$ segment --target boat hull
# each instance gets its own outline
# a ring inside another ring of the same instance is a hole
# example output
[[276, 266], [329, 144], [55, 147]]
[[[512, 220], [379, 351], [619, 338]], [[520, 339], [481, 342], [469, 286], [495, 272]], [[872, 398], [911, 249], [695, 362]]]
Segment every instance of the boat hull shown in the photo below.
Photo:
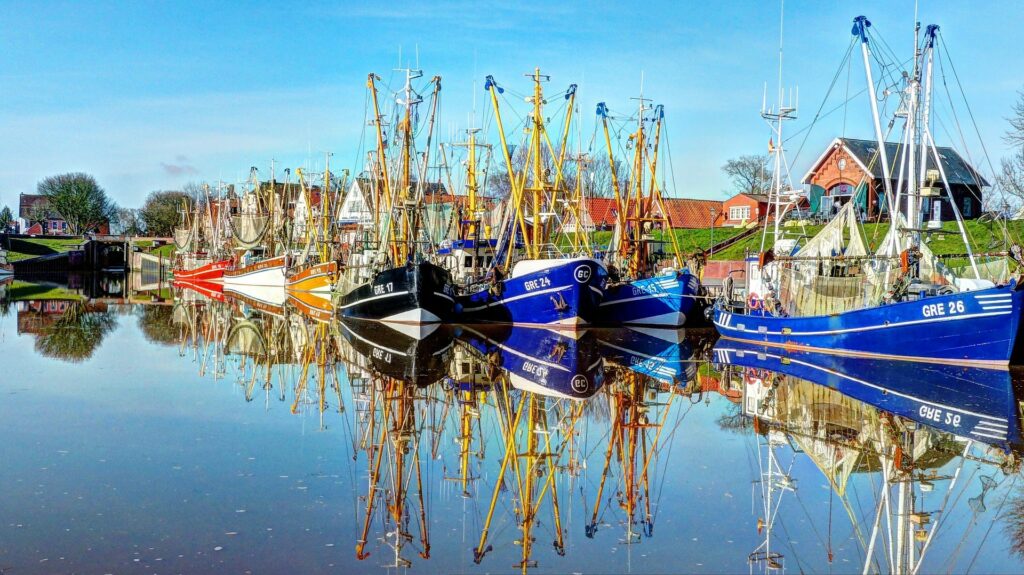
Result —
[[289, 304], [297, 309], [303, 315], [320, 322], [330, 322], [335, 316], [335, 307], [329, 295], [316, 292], [302, 292], [288, 291], [287, 294]]
[[715, 327], [723, 337], [793, 350], [816, 351], [863, 357], [972, 365], [982, 367], [1000, 367], [1008, 365], [1013, 351], [1018, 330], [1024, 292], [1013, 283], [1007, 286], [923, 298], [825, 316], [795, 317], [778, 317], [762, 312], [746, 314], [733, 313], [716, 306], [714, 316]]
[[1010, 371], [948, 365], [838, 356], [829, 354], [781, 350], [748, 343], [720, 340], [714, 348], [714, 362], [748, 368], [744, 375], [745, 385], [762, 385], [764, 379], [758, 370], [766, 370], [790, 376], [834, 389], [847, 396], [886, 411], [938, 429], [991, 444], [1020, 446], [1020, 425]]
[[457, 300], [456, 315], [459, 323], [513, 323], [527, 326], [572, 329], [593, 323], [597, 319], [607, 273], [602, 265], [594, 260], [582, 258], [569, 260], [552, 260], [552, 266], [502, 280], [495, 285], [461, 296]]
[[603, 301], [599, 305], [600, 310], [598, 323], [602, 325], [642, 325], [672, 327], [680, 327], [684, 325], [694, 305], [699, 288], [699, 282], [696, 277], [688, 273], [677, 272], [670, 275], [641, 279], [608, 286], [605, 290]]
[[223, 278], [225, 285], [248, 286], [285, 287], [286, 283], [286, 256], [278, 256], [273, 258], [266, 259], [249, 265], [225, 270]]
[[174, 270], [173, 273], [175, 280], [186, 281], [218, 281], [222, 280], [226, 270], [231, 267], [232, 261], [228, 260], [213, 261], [195, 268], [186, 270], [187, 269]]
[[381, 375], [423, 387], [435, 383], [448, 375], [450, 362], [453, 356], [454, 343], [450, 329], [446, 326], [440, 326], [428, 336], [422, 339], [413, 338], [378, 322], [353, 319], [344, 319], [337, 324], [341, 334], [357, 353], [365, 357], [374, 370]]
[[194, 280], [183, 280], [175, 278], [172, 286], [198, 295], [206, 299], [218, 301], [224, 301], [223, 286], [222, 284], [214, 282]]
[[450, 273], [428, 261], [385, 270], [376, 275], [371, 282], [360, 285], [340, 298], [337, 306], [342, 317], [408, 324], [424, 324], [444, 322], [451, 320], [455, 298]]
[[[578, 340], [566, 334], [538, 328], [516, 325], [507, 330], [497, 326], [476, 326], [462, 325], [455, 328], [456, 338], [470, 346], [487, 359], [487, 365], [506, 371], [511, 385], [517, 389], [549, 397], [568, 399], [586, 399], [597, 393], [604, 384], [604, 359], [596, 340], [589, 331]], [[489, 379], [494, 380], [497, 374], [489, 374]]]
[[286, 278], [286, 288], [291, 291], [331, 294], [338, 276], [338, 263], [333, 261], [302, 267]]

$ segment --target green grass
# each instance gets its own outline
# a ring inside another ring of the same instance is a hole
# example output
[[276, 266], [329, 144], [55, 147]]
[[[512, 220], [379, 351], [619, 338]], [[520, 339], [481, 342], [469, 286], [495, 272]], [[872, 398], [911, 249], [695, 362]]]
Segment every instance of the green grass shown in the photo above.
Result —
[[83, 299], [79, 295], [60, 287], [32, 283], [14, 279], [8, 288], [8, 293], [11, 299], [16, 301], [27, 300], [72, 300]]
[[[974, 253], [981, 253], [1007, 250], [1008, 246], [1004, 245], [1001, 224], [972, 220], [964, 223]], [[945, 222], [940, 230], [924, 234], [925, 241], [934, 253], [938, 255], [963, 254], [967, 251], [958, 229], [956, 222]], [[714, 254], [714, 260], [742, 260], [747, 253], [758, 253], [762, 235], [758, 233]], [[864, 224], [863, 231], [870, 249], [876, 249], [889, 229], [889, 223]], [[1024, 235], [1024, 221], [1008, 221], [1005, 226], [1011, 242], [1019, 242]], [[822, 229], [823, 225], [786, 228], [786, 237], [797, 237], [803, 234], [810, 238]], [[772, 246], [766, 245], [766, 250]]]
[[175, 246], [172, 244], [166, 244], [149, 251], [153, 255], [166, 258], [173, 258], [175, 251]]
[[[685, 254], [707, 249], [711, 246], [712, 234], [711, 229], [674, 229], [673, 231], [679, 244], [679, 249]], [[596, 250], [606, 250], [612, 238], [612, 231], [597, 231], [590, 234], [590, 243]], [[714, 243], [718, 244], [746, 230], [743, 229], [727, 227], [725, 228], [715, 228], [713, 232]], [[655, 241], [671, 242], [670, 238], [659, 229], [653, 233]], [[570, 245], [569, 237], [562, 235], [558, 244], [564, 248]], [[671, 250], [671, 246], [665, 245], [666, 251]]]
[[75, 250], [83, 243], [82, 239], [29, 238], [28, 238], [10, 238], [10, 249], [8, 253], [8, 261], [13, 262], [36, 257]]

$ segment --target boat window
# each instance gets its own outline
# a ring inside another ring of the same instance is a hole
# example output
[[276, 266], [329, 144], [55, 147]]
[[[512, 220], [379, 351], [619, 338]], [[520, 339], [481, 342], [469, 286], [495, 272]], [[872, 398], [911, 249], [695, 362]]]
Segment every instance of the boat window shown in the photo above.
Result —
[[472, 256], [465, 256], [464, 263], [464, 267], [472, 267]]

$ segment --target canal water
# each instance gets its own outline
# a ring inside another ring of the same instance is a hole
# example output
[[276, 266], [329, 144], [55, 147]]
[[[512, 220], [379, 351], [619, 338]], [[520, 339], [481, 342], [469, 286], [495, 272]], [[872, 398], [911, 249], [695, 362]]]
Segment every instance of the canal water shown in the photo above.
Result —
[[167, 292], [134, 304], [121, 297], [86, 298], [59, 286], [10, 281], [0, 288], [0, 430], [0, 573], [391, 573], [785, 573], [939, 572], [1020, 573], [1024, 567], [1024, 494], [1019, 455], [1021, 411], [1013, 372], [863, 362], [742, 347], [704, 331], [593, 330], [573, 338], [540, 329], [449, 326], [427, 333], [406, 333], [371, 324], [330, 322], [300, 305], [273, 306], [212, 293]]

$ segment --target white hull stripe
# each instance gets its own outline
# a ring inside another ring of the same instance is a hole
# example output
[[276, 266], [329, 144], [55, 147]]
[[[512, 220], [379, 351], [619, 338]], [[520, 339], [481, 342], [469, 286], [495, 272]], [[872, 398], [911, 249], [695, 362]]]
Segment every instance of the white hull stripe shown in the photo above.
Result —
[[467, 331], [472, 331], [478, 336], [496, 345], [503, 350], [532, 362], [536, 363], [568, 373], [571, 371], [569, 369], [561, 365], [530, 356], [519, 351], [489, 339], [481, 333], [466, 327]]
[[601, 306], [614, 305], [655, 298], [664, 298], [671, 297], [673, 294], [663, 293], [659, 293], [655, 294], [649, 294], [617, 300], [604, 301], [598, 305]]
[[396, 354], [396, 355], [407, 356], [408, 354], [399, 350], [386, 347], [379, 344], [371, 341], [359, 335], [352, 330], [342, 322], [342, 326], [351, 334], [358, 339], [374, 347]]
[[492, 306], [505, 304], [525, 298], [543, 295], [568, 290], [572, 286], [562, 286], [542, 290], [530, 293], [521, 294], [517, 296], [488, 303], [484, 305], [468, 308], [463, 308], [463, 312], [468, 312], [481, 310]]
[[[1005, 315], [1009, 315], [1011, 311], [996, 311], [992, 312], [959, 315], [885, 324], [835, 330], [815, 331], [802, 332], [794, 331], [784, 334], [780, 331], [761, 331], [737, 327], [733, 328], [727, 324], [715, 324], [729, 329], [759, 335], [815, 336], [822, 335], [833, 335], [847, 333], [853, 333], [883, 329], [889, 329], [914, 325], [963, 320], [975, 318]], [[754, 317], [750, 316], [752, 320], [757, 321]]]
[[410, 292], [402, 291], [368, 297], [345, 305], [340, 307], [339, 309], [345, 309], [368, 302], [393, 297], [406, 295]]
[[[834, 370], [789, 357], [790, 362], [821, 371], [848, 380], [858, 383], [885, 393], [921, 403], [951, 411], [970, 415], [994, 422], [1005, 427], [1009, 421], [1005, 418], [1001, 418], [939, 403], [926, 401], [916, 397], [890, 389], [850, 376]], [[772, 357], [781, 361], [783, 359], [781, 355], [759, 352], [753, 352], [760, 356]], [[748, 353], [750, 351], [733, 349], [721, 351], [731, 351], [738, 354]]]
[[436, 292], [436, 290], [433, 294], [440, 297], [447, 299], [453, 302], [455, 301], [454, 298], [447, 294], [440, 292]]

